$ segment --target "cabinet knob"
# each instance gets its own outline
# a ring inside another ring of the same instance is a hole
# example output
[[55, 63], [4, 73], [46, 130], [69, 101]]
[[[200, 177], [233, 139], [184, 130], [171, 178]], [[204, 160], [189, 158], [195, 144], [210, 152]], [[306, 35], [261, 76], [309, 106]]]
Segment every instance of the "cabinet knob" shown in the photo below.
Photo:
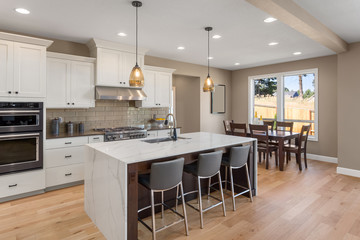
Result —
[[74, 105], [74, 103], [71, 104]]
[[8, 90], [8, 94], [11, 94], [13, 92], [9, 91]]
[[15, 94], [18, 94], [20, 92], [16, 91]]
[[70, 105], [70, 103], [67, 103], [67, 105]]

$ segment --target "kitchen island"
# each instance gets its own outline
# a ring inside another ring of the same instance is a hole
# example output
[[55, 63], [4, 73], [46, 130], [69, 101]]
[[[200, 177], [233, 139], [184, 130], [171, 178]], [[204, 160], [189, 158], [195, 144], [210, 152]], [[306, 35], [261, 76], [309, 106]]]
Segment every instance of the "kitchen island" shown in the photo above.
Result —
[[199, 154], [213, 151], [221, 149], [225, 152], [229, 152], [231, 147], [243, 144], [251, 144], [252, 148], [252, 152], [249, 162], [249, 168], [253, 194], [256, 195], [257, 183], [257, 166], [256, 161], [257, 143], [256, 139], [218, 134], [203, 132], [195, 132], [197, 133], [180, 134], [178, 141], [169, 141], [154, 143], [145, 142], [147, 139], [139, 139], [91, 144], [87, 145], [87, 154], [85, 164], [85, 211], [106, 238], [110, 240], [114, 240], [137, 239], [137, 219], [138, 201], [139, 197], [138, 192], [138, 173], [150, 169], [151, 162], [171, 160], [180, 157], [185, 157], [185, 164], [189, 163], [195, 160]]

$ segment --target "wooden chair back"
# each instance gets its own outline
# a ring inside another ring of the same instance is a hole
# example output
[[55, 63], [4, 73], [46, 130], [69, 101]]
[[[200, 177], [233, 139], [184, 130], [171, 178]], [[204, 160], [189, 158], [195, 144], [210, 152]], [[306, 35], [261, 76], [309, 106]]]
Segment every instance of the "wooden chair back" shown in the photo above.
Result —
[[233, 123], [233, 120], [223, 120], [223, 122], [226, 136], [227, 135], [233, 135], [232, 132], [230, 124]]
[[304, 149], [306, 150], [307, 143], [308, 137], [310, 131], [311, 125], [303, 125], [301, 129], [301, 132], [299, 136], [298, 142], [299, 144], [298, 143], [299, 150]]
[[292, 133], [293, 129], [294, 122], [281, 122], [277, 121], [276, 124], [276, 131], [287, 131], [291, 133]]
[[264, 125], [268, 127], [268, 131], [269, 130], [273, 131], [274, 127], [274, 121], [263, 121]]
[[258, 140], [258, 142], [264, 142], [268, 145], [269, 136], [268, 135], [268, 130], [269, 130], [267, 125], [257, 125], [249, 124], [250, 132], [252, 138], [257, 138]]
[[232, 135], [238, 136], [247, 137], [247, 130], [246, 123], [235, 123], [231, 122], [230, 125], [232, 133]]

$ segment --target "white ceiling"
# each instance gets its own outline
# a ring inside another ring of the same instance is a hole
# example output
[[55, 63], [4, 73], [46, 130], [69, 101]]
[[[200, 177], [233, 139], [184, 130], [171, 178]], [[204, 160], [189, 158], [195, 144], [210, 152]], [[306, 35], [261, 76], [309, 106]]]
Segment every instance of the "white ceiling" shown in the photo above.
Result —
[[[219, 34], [223, 37], [219, 39], [211, 39], [211, 54], [214, 58], [211, 62], [211, 66], [231, 70], [334, 54], [334, 52], [306, 37], [279, 21], [267, 24], [262, 21], [269, 15], [242, 0], [183, 0], [179, 1], [161, 0], [143, 0], [143, 6], [139, 10], [139, 46], [149, 49], [148, 55], [203, 65], [207, 65], [207, 33], [203, 27], [210, 26], [214, 27], [213, 34]], [[92, 38], [97, 38], [134, 45], [135, 41], [135, 9], [129, 0], [21, 0], [0, 0], [1, 4], [0, 13], [0, 29], [34, 35], [71, 41], [85, 43]], [[360, 18], [355, 14], [346, 14], [347, 10], [352, 12], [354, 8], [350, 6], [340, 8], [342, 2], [355, 5], [357, 10], [360, 5], [358, 0], [295, 0], [303, 7], [346, 40], [351, 42], [360, 41], [359, 24], [347, 24]], [[21, 15], [13, 11], [17, 7], [24, 7], [32, 12], [28, 15]], [[128, 37], [117, 37], [118, 32], [126, 32]], [[279, 41], [278, 45], [269, 47], [268, 42]], [[341, 9], [344, 14], [333, 16], [337, 9]], [[184, 51], [176, 50], [180, 45], [186, 47]], [[301, 51], [303, 55], [295, 56], [291, 53]], [[235, 66], [234, 62], [239, 62], [240, 66]]]
[[297, 4], [306, 10], [312, 15], [338, 35], [344, 40], [349, 43], [357, 42], [360, 41], [360, 0], [298, 0], [294, 0]]

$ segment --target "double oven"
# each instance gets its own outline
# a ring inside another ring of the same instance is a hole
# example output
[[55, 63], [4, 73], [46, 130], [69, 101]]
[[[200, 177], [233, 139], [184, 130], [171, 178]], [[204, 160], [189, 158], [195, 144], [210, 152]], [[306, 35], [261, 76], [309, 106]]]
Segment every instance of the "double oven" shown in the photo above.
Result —
[[39, 102], [0, 102], [0, 174], [1, 174], [34, 169], [43, 168], [43, 103]]

